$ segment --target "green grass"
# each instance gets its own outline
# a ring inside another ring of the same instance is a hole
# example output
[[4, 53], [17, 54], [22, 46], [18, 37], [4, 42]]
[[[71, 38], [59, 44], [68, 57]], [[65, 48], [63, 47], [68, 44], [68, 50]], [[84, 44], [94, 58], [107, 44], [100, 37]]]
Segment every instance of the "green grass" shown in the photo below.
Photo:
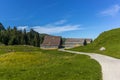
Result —
[[0, 54], [1, 52], [0, 59], [0, 80], [102, 80], [101, 77], [102, 79], [101, 73], [101, 69], [100, 65], [96, 61], [92, 59], [88, 56], [76, 54], [72, 54], [63, 52], [60, 52], [56, 50], [41, 50], [38, 48], [27, 46], [0, 46]]
[[24, 45], [26, 46], [20, 45], [19, 46], [17, 45], [15, 46], [0, 46], [0, 54], [2, 54], [12, 52], [27, 52], [40, 51], [40, 48], [35, 47], [31, 46]]
[[[72, 50], [84, 52], [93, 52], [102, 54], [114, 57], [119, 58], [120, 58], [120, 28], [116, 29], [115, 29], [108, 31], [106, 31], [101, 34], [100, 33], [100, 37], [99, 35], [97, 39], [95, 39], [95, 40], [92, 44], [82, 47], [78, 47], [70, 50]], [[105, 47], [106, 49], [107, 50], [103, 51], [98, 50], [102, 47]]]

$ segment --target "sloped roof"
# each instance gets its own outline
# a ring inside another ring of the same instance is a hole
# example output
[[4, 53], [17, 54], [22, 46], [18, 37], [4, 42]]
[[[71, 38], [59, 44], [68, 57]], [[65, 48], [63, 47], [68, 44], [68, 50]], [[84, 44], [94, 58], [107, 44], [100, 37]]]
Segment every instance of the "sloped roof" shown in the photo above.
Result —
[[65, 43], [69, 42], [73, 43], [71, 42], [78, 42], [79, 44], [79, 42], [83, 43], [85, 40], [85, 39], [73, 38], [67, 38], [65, 42]]
[[59, 36], [50, 36], [48, 35], [44, 37], [44, 40], [41, 46], [59, 46], [61, 41], [61, 37]]

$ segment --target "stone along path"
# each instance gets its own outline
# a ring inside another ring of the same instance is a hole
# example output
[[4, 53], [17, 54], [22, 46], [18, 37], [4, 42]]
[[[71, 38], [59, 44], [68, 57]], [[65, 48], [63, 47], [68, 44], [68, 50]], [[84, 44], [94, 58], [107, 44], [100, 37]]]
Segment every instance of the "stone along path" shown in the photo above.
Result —
[[103, 75], [103, 80], [120, 80], [120, 59], [113, 58], [108, 56], [98, 54], [92, 53], [86, 53], [80, 52], [72, 51], [61, 49], [58, 51], [70, 52], [68, 53], [82, 54], [87, 55], [99, 62], [102, 68], [102, 74], [103, 72], [102, 77]]

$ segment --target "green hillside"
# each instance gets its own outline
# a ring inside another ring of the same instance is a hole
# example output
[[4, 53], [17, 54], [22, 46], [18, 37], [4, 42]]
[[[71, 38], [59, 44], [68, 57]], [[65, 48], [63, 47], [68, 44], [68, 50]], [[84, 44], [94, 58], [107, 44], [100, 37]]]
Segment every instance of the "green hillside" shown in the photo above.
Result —
[[[96, 38], [92, 44], [82, 47], [80, 47], [72, 49], [73, 50], [87, 52], [94, 52], [107, 55], [114, 57], [120, 58], [120, 28], [116, 28], [118, 29], [115, 29], [107, 31], [104, 32], [99, 35], [98, 38]], [[103, 51], [98, 50], [102, 47], [105, 47], [106, 49], [107, 50]]]
[[30, 46], [0, 46], [0, 80], [102, 80], [101, 69], [101, 68], [98, 62], [92, 59], [88, 56], [76, 54], [72, 54], [64, 52], [60, 52], [56, 50], [42, 50], [39, 48], [34, 47]]

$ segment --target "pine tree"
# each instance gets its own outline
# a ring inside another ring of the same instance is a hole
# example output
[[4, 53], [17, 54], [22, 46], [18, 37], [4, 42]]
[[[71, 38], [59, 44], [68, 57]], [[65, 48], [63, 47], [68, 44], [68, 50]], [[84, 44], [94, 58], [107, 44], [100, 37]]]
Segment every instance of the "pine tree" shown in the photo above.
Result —
[[40, 40], [41, 42], [43, 38], [40, 37], [40, 34], [32, 29], [31, 28], [30, 32], [26, 32], [26, 29], [22, 30], [17, 30], [17, 27], [11, 28], [10, 26], [5, 30], [2, 24], [0, 22], [0, 28], [4, 29], [2, 30], [0, 30], [0, 42], [5, 44], [6, 45], [30, 45], [38, 47], [40, 46]]
[[0, 31], [3, 30], [5, 30], [4, 25], [3, 27], [2, 23], [0, 23]]

